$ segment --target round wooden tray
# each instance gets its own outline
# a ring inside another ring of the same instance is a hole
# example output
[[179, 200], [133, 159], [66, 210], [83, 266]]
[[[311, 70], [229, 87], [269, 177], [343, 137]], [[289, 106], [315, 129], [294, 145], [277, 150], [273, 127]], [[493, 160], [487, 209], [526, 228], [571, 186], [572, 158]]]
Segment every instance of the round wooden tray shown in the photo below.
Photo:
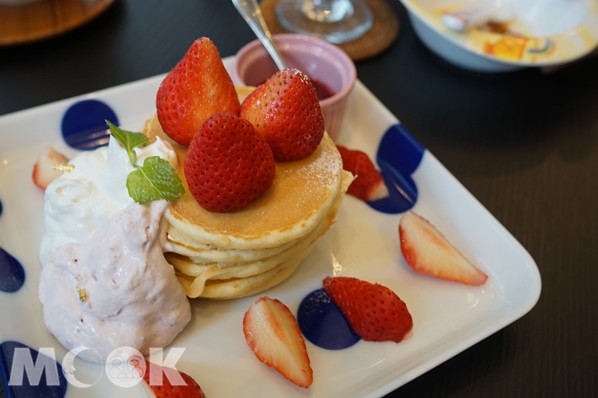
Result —
[[30, 42], [54, 36], [84, 24], [100, 14], [112, 4], [115, 0], [41, 0], [20, 6], [0, 6], [0, 46], [11, 46]]

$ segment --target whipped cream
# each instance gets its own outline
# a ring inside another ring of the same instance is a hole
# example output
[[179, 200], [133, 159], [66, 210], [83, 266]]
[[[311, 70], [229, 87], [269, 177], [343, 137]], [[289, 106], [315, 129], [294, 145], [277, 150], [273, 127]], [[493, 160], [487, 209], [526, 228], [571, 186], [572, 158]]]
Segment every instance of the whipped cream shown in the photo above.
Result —
[[[117, 212], [133, 202], [128, 193], [126, 186], [127, 175], [134, 170], [129, 160], [126, 150], [111, 135], [108, 147], [103, 147], [91, 152], [81, 152], [68, 163], [74, 167], [72, 171], [64, 173], [46, 188], [44, 205], [45, 231], [40, 250], [40, 258], [42, 266], [47, 262], [52, 251], [57, 247], [70, 242], [82, 242], [88, 240], [101, 224]], [[175, 170], [178, 166], [177, 155], [169, 144], [157, 137], [154, 142], [142, 148], [135, 148], [138, 159], [138, 164], [142, 164], [145, 159], [151, 156], [160, 156], [169, 162]]]
[[[115, 349], [126, 346], [135, 348], [146, 355], [150, 347], [163, 347], [171, 343], [190, 320], [191, 316], [190, 304], [173, 268], [164, 258], [163, 247], [166, 239], [163, 217], [169, 202], [162, 200], [143, 205], [137, 204], [129, 197], [126, 185], [127, 176], [134, 169], [124, 148], [111, 136], [109, 146], [90, 152], [82, 152], [69, 162], [74, 168], [58, 177], [46, 188], [44, 213], [45, 233], [40, 250], [42, 268], [39, 291], [46, 327], [66, 348], [90, 347], [79, 354], [81, 358], [95, 362], [104, 360]], [[142, 148], [135, 148], [139, 165], [148, 157], [157, 155], [167, 160], [175, 169], [178, 165], [176, 154], [170, 145], [157, 138], [154, 142]]]

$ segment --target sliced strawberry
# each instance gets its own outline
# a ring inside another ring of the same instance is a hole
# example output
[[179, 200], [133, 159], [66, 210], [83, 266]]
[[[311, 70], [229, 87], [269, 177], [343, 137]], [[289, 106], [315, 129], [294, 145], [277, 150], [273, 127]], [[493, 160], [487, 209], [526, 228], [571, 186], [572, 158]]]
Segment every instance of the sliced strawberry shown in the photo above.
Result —
[[51, 148], [45, 148], [38, 157], [32, 171], [32, 179], [35, 185], [44, 190], [53, 180], [62, 174], [61, 167], [65, 167], [69, 160], [66, 156]]
[[206, 121], [191, 142], [184, 160], [184, 171], [190, 192], [201, 206], [212, 212], [231, 212], [242, 209], [265, 192], [272, 184], [275, 173], [275, 163], [271, 149], [261, 135], [257, 134], [250, 122], [233, 114], [224, 112], [215, 114]]
[[287, 306], [278, 300], [267, 297], [262, 297], [255, 301], [245, 314], [243, 321], [243, 330], [247, 343], [260, 361], [282, 374], [286, 379], [303, 388], [309, 387], [313, 381], [313, 373], [305, 342], [298, 325], [296, 319]]
[[356, 177], [348, 188], [348, 193], [356, 197], [365, 201], [374, 201], [388, 196], [388, 191], [381, 174], [367, 154], [362, 151], [350, 149], [340, 145], [336, 145], [339, 151], [343, 162], [343, 168], [351, 173]]
[[241, 116], [249, 120], [255, 127], [257, 131], [265, 136], [268, 143], [271, 147], [277, 161], [290, 161], [299, 159], [309, 156], [318, 146], [323, 136], [324, 130], [324, 122], [315, 89], [307, 75], [295, 69], [287, 69], [276, 73], [265, 82], [256, 88], [241, 104]]
[[333, 301], [339, 308], [356, 334], [366, 341], [389, 341], [400, 342], [409, 334], [413, 326], [412, 318], [405, 303], [389, 288], [376, 283], [372, 283], [351, 277], [326, 277], [323, 281], [323, 286], [325, 290], [331, 297]]
[[167, 135], [180, 144], [188, 145], [195, 133], [207, 118], [218, 112], [229, 112], [239, 115], [240, 105], [234, 85], [222, 62], [220, 55], [215, 45], [210, 39], [204, 37], [196, 40], [192, 44], [183, 58], [163, 80], [158, 90], [156, 100], [157, 114], [160, 124]]
[[423, 274], [471, 285], [483, 285], [489, 277], [463, 256], [429, 221], [414, 212], [410, 211], [403, 215], [399, 224], [399, 234], [402, 253], [407, 263], [416, 271]]
[[129, 363], [133, 366], [144, 382], [146, 387], [158, 398], [205, 398], [205, 395], [197, 382], [190, 376], [185, 373], [172, 368], [161, 366], [138, 357], [133, 357], [129, 359]]

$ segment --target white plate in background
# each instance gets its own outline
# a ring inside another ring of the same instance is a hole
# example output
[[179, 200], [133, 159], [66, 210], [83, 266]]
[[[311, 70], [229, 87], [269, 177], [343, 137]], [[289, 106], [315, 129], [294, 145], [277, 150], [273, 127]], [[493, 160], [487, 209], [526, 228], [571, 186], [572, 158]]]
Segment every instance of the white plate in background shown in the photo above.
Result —
[[[516, 70], [526, 67], [543, 67], [561, 65], [580, 59], [595, 50], [598, 45], [598, 3], [594, 0], [400, 0], [407, 10], [415, 31], [424, 44], [445, 60], [463, 68], [481, 72], [499, 72]], [[450, 29], [443, 23], [442, 18], [445, 13], [475, 8], [480, 9], [480, 4], [491, 14], [495, 14], [497, 19], [508, 18], [505, 24], [506, 32], [485, 29], [478, 26], [459, 32]], [[492, 6], [497, 7], [496, 11], [492, 11]]]

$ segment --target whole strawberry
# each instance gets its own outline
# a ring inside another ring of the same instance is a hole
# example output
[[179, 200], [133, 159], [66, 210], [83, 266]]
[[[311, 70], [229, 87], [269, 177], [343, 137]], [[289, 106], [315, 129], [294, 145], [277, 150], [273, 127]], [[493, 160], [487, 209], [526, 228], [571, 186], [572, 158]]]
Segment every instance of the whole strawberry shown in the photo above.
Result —
[[405, 303], [390, 289], [379, 284], [372, 283], [351, 277], [326, 277], [323, 281], [323, 286], [326, 292], [331, 296], [332, 300], [339, 308], [356, 334], [366, 341], [389, 341], [400, 342], [409, 334], [413, 325], [412, 318]]
[[318, 147], [324, 132], [324, 122], [315, 89], [307, 75], [297, 69], [287, 69], [276, 73], [265, 82], [256, 88], [241, 104], [241, 115], [252, 123], [258, 132], [265, 136], [267, 141], [271, 148], [277, 161], [288, 161], [297, 160], [308, 156]]
[[361, 150], [349, 149], [340, 145], [336, 145], [342, 159], [344, 169], [350, 172], [356, 177], [348, 188], [347, 193], [365, 201], [372, 201], [380, 199], [388, 195], [388, 191], [381, 174], [367, 154]]
[[204, 121], [215, 113], [227, 111], [238, 115], [240, 110], [240, 104], [232, 81], [222, 62], [220, 55], [215, 45], [210, 39], [203, 37], [193, 42], [187, 52], [181, 60], [165, 78], [158, 89], [156, 100], [157, 114], [160, 124], [167, 135], [177, 142], [183, 145], [188, 145], [196, 131], [200, 128]]
[[214, 115], [205, 122], [193, 138], [184, 159], [184, 171], [189, 190], [200, 205], [211, 212], [231, 212], [242, 209], [265, 192], [272, 184], [275, 173], [275, 161], [271, 150], [263, 137], [257, 133], [250, 122], [231, 113], [223, 112]]

